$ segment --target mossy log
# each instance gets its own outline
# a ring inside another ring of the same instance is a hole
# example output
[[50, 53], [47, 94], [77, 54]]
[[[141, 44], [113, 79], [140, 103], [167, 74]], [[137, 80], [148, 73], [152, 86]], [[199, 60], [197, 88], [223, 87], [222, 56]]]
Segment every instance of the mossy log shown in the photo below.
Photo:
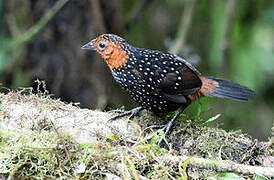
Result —
[[96, 177], [107, 177], [111, 174], [125, 178], [145, 179], [145, 177], [156, 179], [161, 177], [174, 178], [180, 177], [203, 178], [216, 175], [211, 174], [222, 172], [233, 172], [242, 177], [254, 177], [258, 175], [268, 177], [274, 177], [273, 137], [267, 142], [260, 142], [241, 132], [227, 132], [221, 129], [208, 127], [185, 121], [177, 125], [165, 140], [166, 144], [159, 146], [155, 143], [160, 134], [150, 129], [143, 130], [153, 124], [163, 124], [162, 119], [146, 111], [142, 112], [139, 116], [129, 121], [126, 117], [113, 121], [107, 121], [116, 114], [112, 112], [103, 112], [96, 110], [82, 109], [73, 103], [68, 104], [43, 95], [24, 95], [14, 92], [10, 92], [6, 94], [0, 94], [0, 177], [21, 177], [36, 178], [79, 177], [83, 178]]

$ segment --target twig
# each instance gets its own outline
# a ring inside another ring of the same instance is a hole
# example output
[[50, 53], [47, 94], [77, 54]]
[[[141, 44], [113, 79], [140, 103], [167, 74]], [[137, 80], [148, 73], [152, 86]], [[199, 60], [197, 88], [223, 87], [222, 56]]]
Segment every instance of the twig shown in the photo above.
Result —
[[101, 9], [102, 13], [104, 16], [104, 22], [107, 26], [107, 28], [106, 28], [108, 32], [111, 32], [115, 34], [122, 35], [126, 34], [126, 31], [125, 22], [123, 18], [121, 6], [121, 3], [118, 1], [100, 0]]
[[92, 13], [93, 21], [95, 25], [96, 29], [96, 31], [101, 32], [99, 33], [106, 32], [106, 28], [104, 23], [102, 9], [101, 9], [99, 0], [91, 0], [91, 5], [93, 10]]
[[15, 179], [15, 175], [18, 170], [22, 167], [27, 164], [30, 164], [28, 162], [24, 162], [20, 164], [13, 168], [13, 169], [10, 173], [7, 179], [7, 180], [11, 180]]
[[8, 10], [6, 14], [7, 22], [6, 20], [7, 25], [7, 29], [8, 28], [11, 35], [12, 36], [18, 35], [20, 32], [20, 31], [16, 23], [16, 19], [14, 14], [10, 12], [16, 12], [15, 5], [15, 3], [10, 1], [7, 4], [9, 10]]
[[20, 35], [18, 35], [10, 41], [8, 45], [4, 50], [5, 51], [10, 51], [15, 48], [24, 44], [32, 40], [47, 24], [56, 14], [69, 0], [60, 0], [55, 3], [55, 4], [39, 21], [38, 23], [33, 26], [28, 30], [24, 33]]
[[136, 22], [141, 16], [146, 8], [150, 6], [149, 5], [155, 0], [141, 0], [143, 1], [138, 1], [138, 3], [134, 8], [131, 13], [129, 18], [128, 19], [126, 23], [127, 28], [129, 28], [136, 23]]
[[161, 160], [168, 164], [175, 164], [173, 163], [179, 164], [179, 162], [189, 160], [188, 165], [195, 166], [201, 168], [208, 169], [212, 169], [219, 172], [232, 172], [239, 173], [243, 175], [256, 175], [256, 174], [265, 176], [270, 177], [274, 177], [274, 168], [272, 167], [264, 167], [245, 165], [236, 163], [232, 161], [226, 160], [214, 160], [201, 158], [197, 157], [181, 156], [173, 156], [169, 155], [167, 156], [159, 157], [160, 159]]
[[173, 45], [173, 46], [170, 47], [169, 51], [174, 54], [178, 54], [183, 47], [184, 46], [187, 34], [188, 31], [190, 27], [192, 18], [193, 16], [193, 11], [196, 1], [194, 0], [187, 2], [184, 8], [184, 11], [182, 15], [180, 24], [179, 25], [176, 39]]
[[226, 6], [226, 18], [225, 23], [226, 27], [225, 29], [225, 33], [223, 37], [223, 39], [221, 43], [222, 57], [222, 62], [221, 69], [223, 74], [227, 73], [226, 72], [227, 66], [228, 68], [229, 63], [228, 58], [229, 60], [229, 51], [230, 39], [232, 28], [232, 26], [235, 15], [236, 0], [228, 0]]
[[71, 156], [66, 146], [63, 136], [59, 133], [52, 120], [50, 120], [50, 122], [54, 130], [60, 139], [61, 139], [65, 152], [70, 163], [71, 164], [72, 164], [71, 160]]

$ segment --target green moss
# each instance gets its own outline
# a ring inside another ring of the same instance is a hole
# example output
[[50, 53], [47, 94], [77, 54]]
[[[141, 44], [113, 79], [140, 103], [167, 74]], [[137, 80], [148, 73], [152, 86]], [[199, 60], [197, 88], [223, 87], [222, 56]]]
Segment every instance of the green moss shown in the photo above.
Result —
[[[146, 139], [155, 131], [149, 130], [141, 133], [140, 139], [136, 142], [126, 142], [111, 134], [103, 140], [91, 144], [87, 142], [82, 144], [78, 144], [73, 141], [69, 135], [63, 134], [59, 134], [53, 125], [48, 123], [48, 121], [39, 121], [29, 130], [16, 129], [12, 130], [8, 130], [1, 123], [5, 117], [2, 115], [0, 106], [0, 141], [0, 178], [45, 179], [54, 179], [58, 178], [63, 179], [77, 178], [86, 179], [103, 179], [108, 173], [122, 177], [125, 179], [136, 178], [140, 175], [152, 179], [169, 179], [174, 176], [178, 179], [182, 179], [187, 176], [200, 178], [207, 177], [217, 177], [218, 173], [213, 169], [203, 169], [191, 166], [188, 166], [188, 160], [179, 163], [169, 164], [159, 157], [167, 155], [175, 156], [178, 155], [185, 155], [189, 157], [203, 157], [207, 159], [218, 160], [231, 160], [243, 164], [253, 165], [259, 162], [254, 161], [258, 155], [270, 156], [273, 151], [273, 144], [272, 140], [265, 143], [254, 140], [250, 137], [239, 132], [229, 132], [216, 128], [207, 127], [192, 120], [182, 117], [183, 122], [175, 125], [170, 135], [166, 137], [169, 146], [162, 145], [161, 147], [157, 145], [157, 140], [160, 136], [155, 136], [151, 139]], [[65, 105], [59, 101], [51, 99], [48, 96], [22, 95], [15, 93], [8, 96], [11, 101], [34, 101], [43, 105], [44, 108], [48, 110], [58, 108]], [[160, 125], [169, 118], [156, 116], [149, 112], [143, 111], [140, 116], [133, 120], [143, 129], [148, 126], [156, 124]]]
[[[73, 178], [80, 177], [87, 179], [92, 177], [102, 179], [108, 171], [109, 172], [122, 176], [126, 176], [126, 171], [127, 171], [134, 176], [134, 171], [141, 171], [145, 174], [153, 172], [150, 176], [159, 176], [162, 172], [167, 172], [169, 168], [158, 164], [153, 158], [154, 155], [159, 152], [159, 147], [145, 143], [132, 147], [118, 145], [114, 146], [112, 142], [100, 142], [89, 145], [85, 145], [76, 144], [71, 141], [69, 136], [59, 137], [53, 130], [45, 131], [22, 131], [12, 130], [6, 131], [1, 127], [0, 141], [0, 174], [5, 177], [30, 178], [38, 179], [51, 178]], [[81, 173], [77, 173], [79, 165], [83, 165], [84, 169]], [[120, 167], [124, 167], [125, 171], [117, 171]]]

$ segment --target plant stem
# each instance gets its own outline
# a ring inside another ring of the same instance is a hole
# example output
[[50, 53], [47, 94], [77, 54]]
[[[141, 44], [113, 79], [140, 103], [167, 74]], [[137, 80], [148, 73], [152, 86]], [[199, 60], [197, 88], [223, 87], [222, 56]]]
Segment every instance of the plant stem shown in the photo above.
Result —
[[47, 11], [45, 15], [40, 19], [38, 23], [33, 26], [28, 30], [26, 32], [11, 39], [4, 50], [2, 51], [7, 52], [11, 51], [14, 49], [27, 43], [33, 39], [47, 24], [56, 14], [69, 0], [60, 0], [55, 3], [55, 5], [48, 11]]

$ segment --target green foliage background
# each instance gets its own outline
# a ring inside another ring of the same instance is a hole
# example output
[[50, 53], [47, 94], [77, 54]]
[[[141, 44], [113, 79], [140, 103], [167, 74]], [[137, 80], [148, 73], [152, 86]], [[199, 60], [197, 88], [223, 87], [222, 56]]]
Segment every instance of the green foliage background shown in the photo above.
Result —
[[[256, 91], [257, 95], [255, 100], [245, 103], [219, 99], [205, 98], [189, 107], [186, 113], [189, 118], [195, 117], [206, 118], [221, 114], [220, 118], [215, 121], [217, 125], [227, 129], [241, 129], [245, 132], [251, 133], [255, 138], [264, 139], [269, 136], [271, 127], [274, 121], [274, 8], [274, 1], [264, 0], [248, 0], [244, 1], [233, 0], [234, 5], [229, 9], [229, 0], [198, 0], [194, 1], [188, 0], [153, 0], [117, 0], [109, 1], [69, 0], [56, 14], [50, 11], [58, 1], [61, 5], [62, 0], [46, 0], [32, 1], [0, 0], [0, 79], [3, 87], [13, 88], [36, 86], [33, 82], [38, 78], [46, 81], [50, 92], [65, 101], [80, 102], [83, 107], [106, 109], [124, 106], [128, 109], [136, 105], [130, 99], [113, 81], [109, 71], [106, 66], [98, 56], [91, 53], [81, 51], [80, 47], [91, 39], [104, 32], [118, 34], [124, 37], [130, 44], [139, 47], [169, 51], [179, 36], [180, 29], [188, 28], [187, 32], [183, 38], [185, 42], [177, 54], [192, 62], [203, 74], [227, 78], [233, 81], [247, 86]], [[52, 15], [49, 22], [39, 24], [35, 30], [31, 29], [48, 13]], [[191, 18], [190, 24], [186, 27], [180, 26], [181, 19]], [[187, 18], [184, 13], [191, 3], [193, 7], [193, 12]], [[228, 18], [232, 19], [231, 24], [227, 23]], [[229, 45], [224, 51], [224, 43]], [[226, 12], [231, 9], [232, 15]]]

